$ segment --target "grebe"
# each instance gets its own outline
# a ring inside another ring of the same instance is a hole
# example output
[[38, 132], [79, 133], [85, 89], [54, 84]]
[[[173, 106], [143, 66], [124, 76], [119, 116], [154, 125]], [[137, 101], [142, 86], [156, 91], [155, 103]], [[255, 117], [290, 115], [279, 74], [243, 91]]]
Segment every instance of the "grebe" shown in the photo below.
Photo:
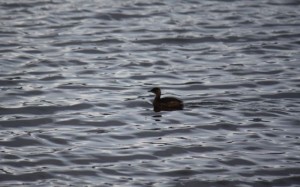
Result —
[[153, 93], [156, 95], [154, 100], [153, 103], [154, 110], [155, 112], [164, 111], [181, 110], [183, 109], [183, 102], [180, 100], [176, 98], [172, 97], [167, 97], [161, 98], [161, 92], [160, 88], [156, 87], [148, 91]]

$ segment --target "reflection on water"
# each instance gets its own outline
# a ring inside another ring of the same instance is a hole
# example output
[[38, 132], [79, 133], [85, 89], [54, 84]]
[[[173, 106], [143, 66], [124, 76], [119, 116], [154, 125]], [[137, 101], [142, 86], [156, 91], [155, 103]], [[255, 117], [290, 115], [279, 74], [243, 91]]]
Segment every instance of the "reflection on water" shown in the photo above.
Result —
[[[300, 149], [298, 128], [300, 107], [299, 48], [299, 2], [294, 0], [258, 1], [162, 1], [80, 1], [24, 1], [15, 0], [0, 3], [1, 12], [0, 47], [0, 133], [1, 157], [0, 186], [82, 186], [86, 185], [99, 186], [250, 186], [296, 186], [300, 183], [299, 154]], [[164, 91], [163, 95], [181, 98], [184, 102], [184, 110], [154, 112], [152, 106], [153, 95], [147, 92], [149, 88], [160, 86]]]

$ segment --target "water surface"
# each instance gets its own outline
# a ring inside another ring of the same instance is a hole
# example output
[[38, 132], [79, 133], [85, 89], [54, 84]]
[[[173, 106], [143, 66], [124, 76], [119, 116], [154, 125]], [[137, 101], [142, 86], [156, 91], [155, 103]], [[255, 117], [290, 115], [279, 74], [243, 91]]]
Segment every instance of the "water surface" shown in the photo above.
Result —
[[[183, 187], [210, 186], [251, 187], [298, 186], [300, 182], [300, 154], [299, 132], [300, 96], [299, 35], [300, 25], [299, 0], [209, 1], [190, 1], [94, 0], [54, 1], [13, 0], [0, 3], [0, 138], [0, 186], [166, 186]], [[180, 98], [185, 101], [185, 110], [154, 113], [151, 103], [153, 96], [147, 91], [156, 86], [161, 87], [163, 94]]]

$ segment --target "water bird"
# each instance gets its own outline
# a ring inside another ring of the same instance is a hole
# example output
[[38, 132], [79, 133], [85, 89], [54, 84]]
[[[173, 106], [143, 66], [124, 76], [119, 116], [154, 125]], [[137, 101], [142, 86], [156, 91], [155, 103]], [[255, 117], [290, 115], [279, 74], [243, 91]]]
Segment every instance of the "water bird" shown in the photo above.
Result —
[[179, 99], [172, 97], [167, 97], [161, 98], [161, 89], [157, 87], [156, 87], [152, 89], [148, 92], [151, 92], [155, 94], [155, 97], [153, 101], [153, 108], [155, 112], [166, 111], [178, 110], [182, 110], [184, 106], [182, 101]]

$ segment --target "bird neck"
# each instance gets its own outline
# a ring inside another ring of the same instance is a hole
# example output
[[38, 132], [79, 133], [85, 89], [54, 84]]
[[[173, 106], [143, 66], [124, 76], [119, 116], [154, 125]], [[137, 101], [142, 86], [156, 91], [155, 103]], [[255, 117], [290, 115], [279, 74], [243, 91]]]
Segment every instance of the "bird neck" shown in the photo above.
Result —
[[161, 94], [156, 94], [155, 99], [157, 101], [161, 100], [160, 99]]

